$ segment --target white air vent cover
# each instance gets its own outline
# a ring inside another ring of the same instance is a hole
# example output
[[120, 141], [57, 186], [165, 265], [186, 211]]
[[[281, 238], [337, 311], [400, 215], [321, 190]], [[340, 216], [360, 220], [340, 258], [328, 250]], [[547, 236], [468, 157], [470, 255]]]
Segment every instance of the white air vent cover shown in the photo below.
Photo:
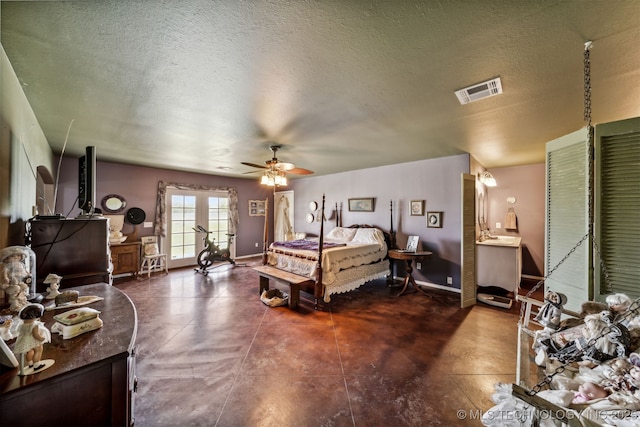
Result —
[[457, 91], [455, 93], [459, 101], [462, 105], [485, 98], [497, 95], [502, 93], [502, 87], [500, 77], [494, 79], [467, 87]]

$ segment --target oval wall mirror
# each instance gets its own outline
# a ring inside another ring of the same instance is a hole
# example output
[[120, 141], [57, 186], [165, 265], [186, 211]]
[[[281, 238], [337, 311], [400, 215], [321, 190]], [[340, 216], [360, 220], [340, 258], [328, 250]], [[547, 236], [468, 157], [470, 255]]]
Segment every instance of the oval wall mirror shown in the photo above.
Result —
[[122, 211], [126, 206], [126, 202], [124, 198], [118, 195], [111, 194], [104, 197], [101, 202], [101, 205], [104, 211], [108, 213], [118, 213]]

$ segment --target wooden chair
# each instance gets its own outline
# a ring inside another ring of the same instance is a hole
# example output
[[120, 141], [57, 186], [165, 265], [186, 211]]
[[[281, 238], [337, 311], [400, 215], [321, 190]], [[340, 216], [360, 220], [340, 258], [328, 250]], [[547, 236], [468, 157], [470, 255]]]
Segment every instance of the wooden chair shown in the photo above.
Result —
[[150, 279], [151, 272], [164, 270], [168, 275], [167, 260], [166, 254], [160, 253], [158, 247], [157, 236], [145, 236], [141, 237], [142, 247], [142, 262], [140, 274], [148, 273], [147, 274]]

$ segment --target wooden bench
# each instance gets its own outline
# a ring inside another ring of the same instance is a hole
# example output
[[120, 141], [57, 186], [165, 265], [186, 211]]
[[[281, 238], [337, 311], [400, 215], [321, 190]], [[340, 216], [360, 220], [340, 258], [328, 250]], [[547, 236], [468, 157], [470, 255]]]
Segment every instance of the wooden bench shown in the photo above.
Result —
[[271, 279], [289, 286], [289, 297], [288, 306], [293, 309], [297, 308], [299, 302], [301, 286], [315, 283], [312, 279], [292, 273], [273, 267], [266, 265], [262, 265], [252, 268], [260, 275], [259, 290], [260, 296], [263, 291], [269, 289], [269, 280]]

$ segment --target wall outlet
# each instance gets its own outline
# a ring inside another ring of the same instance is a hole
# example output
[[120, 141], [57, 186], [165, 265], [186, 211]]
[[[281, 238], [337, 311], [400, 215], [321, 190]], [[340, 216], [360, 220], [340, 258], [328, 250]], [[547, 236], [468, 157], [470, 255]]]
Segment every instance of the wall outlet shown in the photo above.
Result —
[[446, 281], [448, 285], [452, 285], [453, 283], [452, 278], [451, 276], [447, 276], [447, 277]]
[[498, 222], [496, 224], [496, 229], [501, 229], [501, 224], [502, 223]]
[[256, 249], [257, 248], [259, 247], [259, 243], [257, 241], [255, 244]]
[[416, 268], [419, 270], [421, 270], [422, 266], [421, 267], [421, 262], [417, 262], [416, 264]]
[[144, 228], [152, 228], [153, 226], [153, 222], [144, 222], [143, 225]]

